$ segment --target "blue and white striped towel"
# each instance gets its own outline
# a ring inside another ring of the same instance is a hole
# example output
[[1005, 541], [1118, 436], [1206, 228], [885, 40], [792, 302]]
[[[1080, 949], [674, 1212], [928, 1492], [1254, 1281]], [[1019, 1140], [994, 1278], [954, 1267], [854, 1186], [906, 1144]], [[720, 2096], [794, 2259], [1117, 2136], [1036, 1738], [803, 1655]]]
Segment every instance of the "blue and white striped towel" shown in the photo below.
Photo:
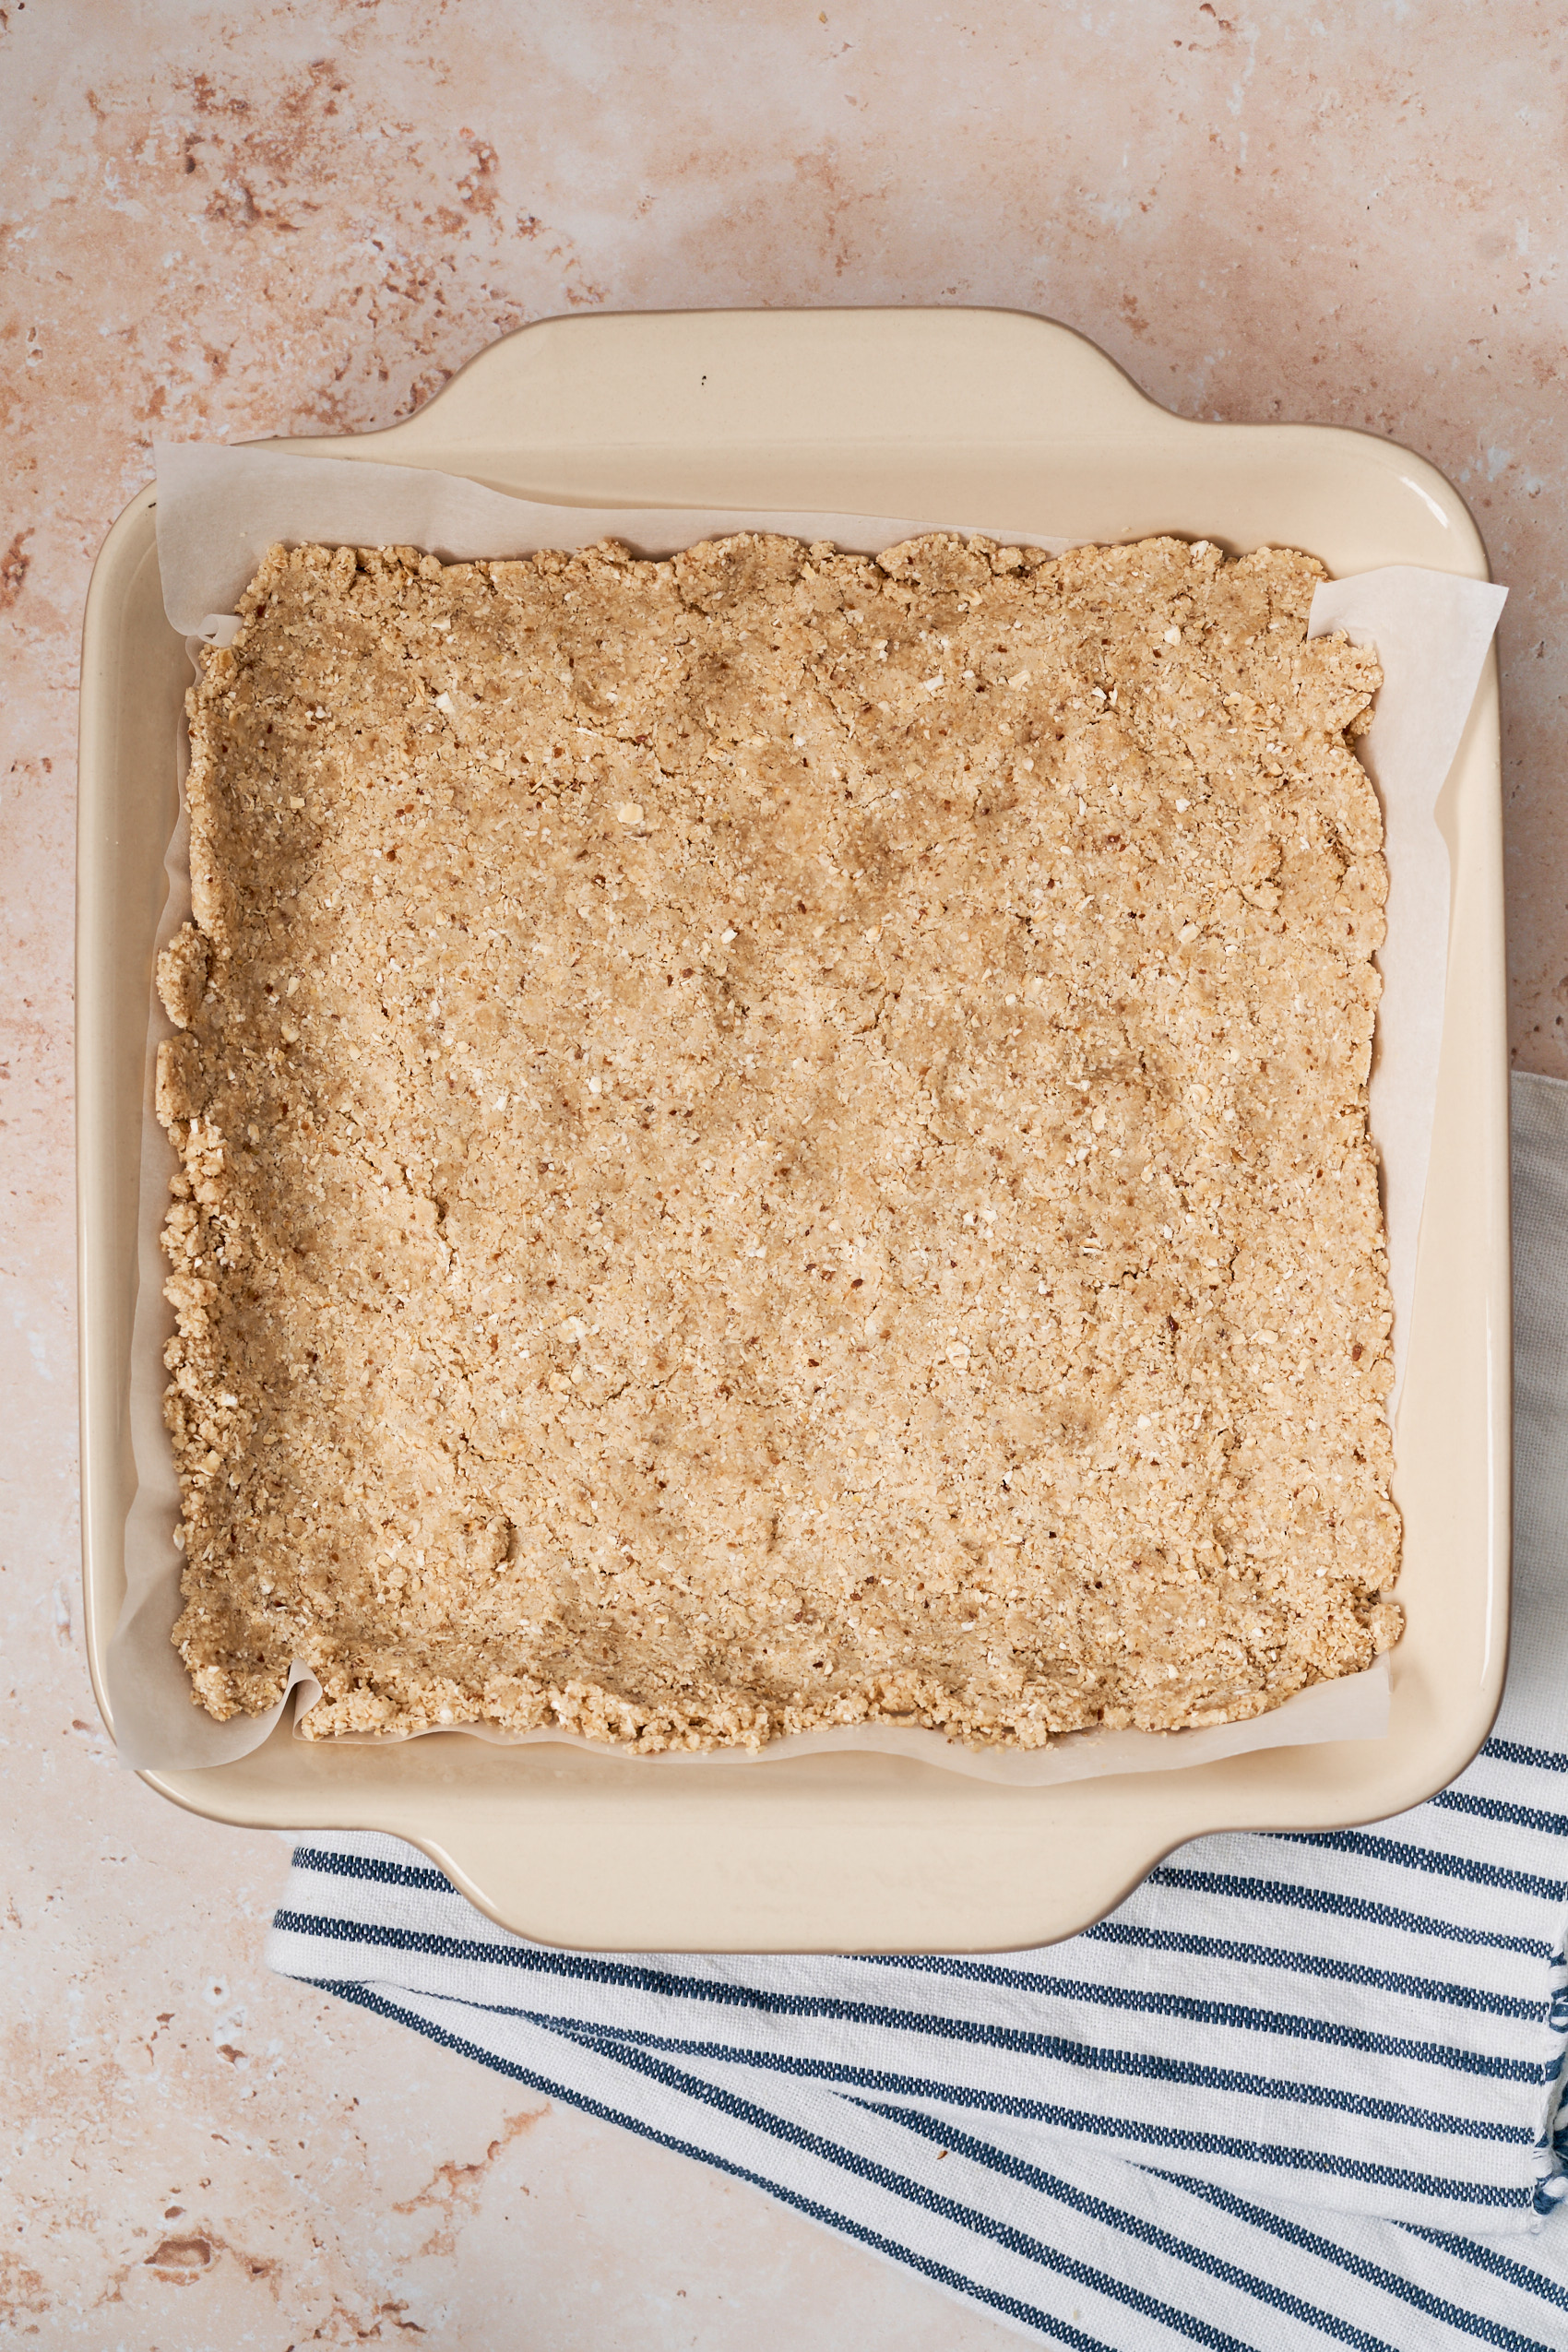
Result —
[[1327, 2341], [1377, 2352], [1475, 2344], [1550, 2352], [1568, 2343], [1568, 2132], [1553, 2138], [1568, 2030], [1568, 1084], [1515, 1081], [1517, 1605], [1504, 1709], [1483, 1753], [1449, 1791], [1376, 1829], [1311, 1835], [1232, 1835], [1194, 1843], [1159, 1869], [1111, 1918], [1068, 1942], [1002, 1959], [588, 1956], [504, 1936], [408, 1847], [378, 1835], [318, 1835], [301, 1847], [267, 1950], [271, 1965], [404, 2024], [540, 2091], [698, 2157], [1049, 2341], [1104, 2352], [1200, 2344], [1216, 2352], [1291, 2352]]

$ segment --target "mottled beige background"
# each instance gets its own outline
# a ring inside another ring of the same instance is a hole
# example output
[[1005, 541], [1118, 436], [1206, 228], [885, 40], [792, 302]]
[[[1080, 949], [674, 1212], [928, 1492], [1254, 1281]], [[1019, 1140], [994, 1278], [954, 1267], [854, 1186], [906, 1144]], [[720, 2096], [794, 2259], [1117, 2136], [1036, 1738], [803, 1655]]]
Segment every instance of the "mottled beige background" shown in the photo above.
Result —
[[4, 1728], [4, 1793], [16, 1823], [0, 1936], [6, 2125], [19, 2152], [0, 2202], [0, 2333], [135, 2352], [374, 2343], [563, 2352], [826, 2346], [979, 2352], [1004, 2331], [683, 2161], [587, 2122], [258, 1968], [261, 1930], [284, 1866], [279, 1844], [188, 1820], [118, 1773], [97, 1728], [77, 1635], [70, 1121], [72, 784], [77, 626], [91, 557], [118, 506], [149, 474], [148, 437], [354, 431], [402, 416], [493, 336], [544, 314], [586, 307], [944, 302], [1048, 312], [1096, 338], [1152, 395], [1192, 416], [1341, 422], [1408, 442], [1464, 486], [1512, 596], [1503, 624], [1515, 1054], [1523, 1066], [1568, 1074], [1568, 894], [1563, 804], [1563, 250], [1568, 21], [1538, 0], [1116, 1], [736, 6], [726, 0], [0, 1], [0, 622], [4, 630], [5, 1279], [0, 1610], [12, 1706]]

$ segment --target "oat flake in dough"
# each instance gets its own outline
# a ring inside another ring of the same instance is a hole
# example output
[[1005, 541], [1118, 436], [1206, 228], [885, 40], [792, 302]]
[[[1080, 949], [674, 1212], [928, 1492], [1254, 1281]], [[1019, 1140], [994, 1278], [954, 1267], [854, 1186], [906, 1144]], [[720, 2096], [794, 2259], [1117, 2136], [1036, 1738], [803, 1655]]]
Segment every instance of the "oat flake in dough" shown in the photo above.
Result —
[[181, 1154], [166, 1232], [177, 1319], [166, 1408], [184, 1490], [184, 1608], [174, 1633], [199, 1701], [218, 1718], [274, 1705], [298, 1656], [323, 1683], [310, 1735], [482, 1721], [518, 1731], [554, 1724], [645, 1750], [746, 1743], [825, 1724], [895, 1718], [1026, 1748], [1098, 1723], [1158, 1729], [1253, 1716], [1307, 1683], [1357, 1670], [1396, 1636], [1399, 1524], [1389, 1492], [1390, 1292], [1366, 1098], [1385, 883], [1377, 802], [1348, 744], [1379, 679], [1372, 653], [1304, 634], [1318, 564], [1278, 549], [1235, 561], [1169, 540], [1047, 557], [935, 534], [872, 560], [750, 533], [651, 564], [614, 548], [448, 568], [410, 551], [274, 550], [190, 695], [193, 921], [162, 955], [159, 1111]]

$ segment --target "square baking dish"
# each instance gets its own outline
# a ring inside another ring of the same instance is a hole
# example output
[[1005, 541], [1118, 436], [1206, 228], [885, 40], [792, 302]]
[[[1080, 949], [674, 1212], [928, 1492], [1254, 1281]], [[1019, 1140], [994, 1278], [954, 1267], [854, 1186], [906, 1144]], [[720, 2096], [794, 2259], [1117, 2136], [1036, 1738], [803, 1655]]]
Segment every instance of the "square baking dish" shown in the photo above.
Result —
[[[1275, 1749], [1205, 1765], [1016, 1788], [890, 1757], [840, 1752], [760, 1765], [740, 1756], [635, 1761], [556, 1744], [505, 1747], [459, 1734], [353, 1748], [294, 1740], [288, 1719], [249, 1757], [203, 1771], [144, 1773], [151, 1787], [202, 1815], [251, 1827], [379, 1829], [410, 1840], [497, 1922], [535, 1938], [586, 1949], [993, 1951], [1046, 1943], [1092, 1923], [1177, 1844], [1222, 1828], [1332, 1829], [1403, 1811], [1450, 1781], [1484, 1740], [1499, 1699], [1506, 1654], [1510, 1479], [1510, 1255], [1500, 753], [1496, 660], [1491, 656], [1439, 808], [1454, 877], [1439, 1092], [1396, 1447], [1408, 1632], [1392, 1657], [1392, 1716], [1386, 1739]], [[1206, 536], [1233, 552], [1271, 542], [1304, 547], [1338, 576], [1396, 563], [1486, 579], [1486, 553], [1460, 497], [1435, 469], [1391, 443], [1337, 428], [1191, 424], [1153, 405], [1095, 348], [1058, 324], [1002, 312], [915, 310], [604, 315], [545, 321], [489, 348], [415, 417], [381, 434], [269, 445], [300, 455], [433, 467], [542, 502], [882, 513], [1079, 541]], [[148, 1004], [166, 847], [177, 803], [175, 747], [188, 661], [161, 608], [151, 487], [114, 524], [93, 574], [84, 629], [77, 908], [78, 1206], [85, 1620], [89, 1664], [107, 1721], [102, 1661], [124, 1595], [124, 1523], [136, 1488], [127, 1415]]]

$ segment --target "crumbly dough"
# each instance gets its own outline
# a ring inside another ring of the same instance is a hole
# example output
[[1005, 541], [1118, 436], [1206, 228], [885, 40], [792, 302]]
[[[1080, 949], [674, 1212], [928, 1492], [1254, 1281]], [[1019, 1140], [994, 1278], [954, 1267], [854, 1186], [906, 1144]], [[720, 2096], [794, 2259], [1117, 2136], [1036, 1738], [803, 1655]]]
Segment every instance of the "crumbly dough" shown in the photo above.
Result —
[[447, 568], [410, 550], [273, 550], [190, 695], [192, 925], [163, 952], [159, 1111], [174, 1141], [168, 1410], [184, 1496], [184, 1605], [174, 1635], [200, 1702], [219, 1719], [276, 1703], [295, 1657], [321, 1679], [311, 1736], [467, 1723], [567, 1728], [644, 1750], [745, 1743], [815, 1726], [891, 1718], [1025, 1748], [1095, 1723], [1160, 1729], [1253, 1716], [1307, 1683], [1360, 1669], [1396, 1636], [1399, 1521], [1390, 1495], [1390, 1289], [1366, 1097], [1385, 887], [1379, 806], [1349, 744], [1379, 677], [1372, 653], [1305, 633], [1316, 562], [1164, 540], [1046, 556], [934, 534], [873, 560], [748, 533], [654, 564], [615, 546]]

